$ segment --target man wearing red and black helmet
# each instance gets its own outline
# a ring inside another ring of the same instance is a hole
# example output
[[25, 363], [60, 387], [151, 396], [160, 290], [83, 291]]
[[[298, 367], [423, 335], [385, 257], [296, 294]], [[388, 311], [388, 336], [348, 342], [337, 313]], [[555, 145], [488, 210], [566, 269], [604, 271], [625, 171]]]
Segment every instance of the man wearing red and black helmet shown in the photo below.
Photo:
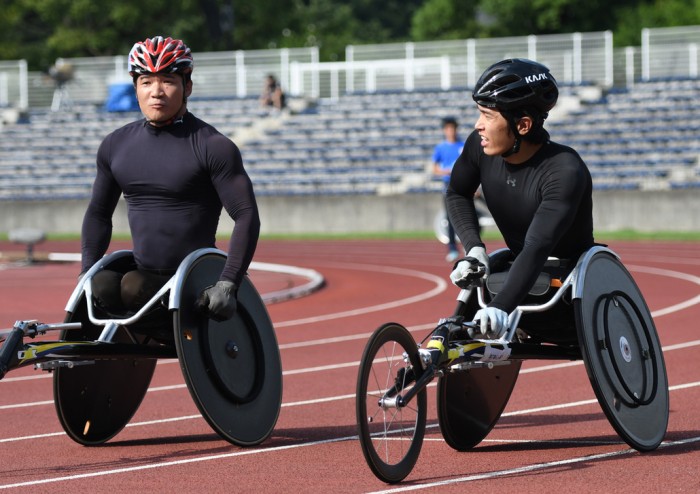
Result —
[[593, 245], [592, 198], [592, 180], [586, 165], [573, 149], [551, 141], [543, 123], [559, 98], [557, 83], [547, 67], [534, 61], [522, 59], [507, 59], [488, 67], [477, 82], [472, 95], [480, 114], [475, 127], [453, 169], [446, 199], [448, 212], [469, 260], [458, 261], [450, 277], [457, 286], [476, 259], [489, 268], [489, 259], [479, 233], [479, 227], [473, 199], [474, 192], [481, 186], [489, 209], [513, 256], [512, 264], [502, 289], [485, 308], [476, 312], [475, 319], [481, 322], [482, 332], [501, 337], [508, 327], [508, 315], [524, 300], [549, 256], [565, 259], [577, 259], [579, 255]]
[[133, 79], [139, 105], [145, 119], [134, 122], [114, 131], [103, 140], [97, 154], [97, 173], [90, 202], [84, 218], [82, 232], [82, 272], [86, 271], [105, 254], [111, 240], [113, 213], [122, 193], [127, 204], [136, 269], [125, 274], [104, 270], [96, 274], [92, 281], [95, 298], [109, 313], [135, 312], [166, 282], [186, 256], [198, 248], [215, 247], [215, 237], [222, 206], [235, 222], [228, 249], [228, 257], [219, 281], [204, 291], [197, 302], [200, 309], [216, 320], [226, 320], [235, 313], [237, 289], [252, 259], [258, 240], [260, 224], [257, 206], [251, 182], [243, 167], [240, 152], [234, 143], [211, 126], [187, 111], [187, 99], [192, 91], [193, 58], [189, 48], [180, 40], [158, 36], [135, 44], [129, 54], [129, 72]]
[[[129, 53], [128, 62], [128, 70], [133, 79], [140, 107], [149, 123], [157, 126], [171, 123], [175, 119], [183, 116], [186, 111], [186, 104], [192, 90], [191, 76], [194, 64], [190, 49], [180, 40], [158, 36], [135, 44]], [[152, 88], [161, 89], [155, 82], [161, 82], [165, 88], [169, 87], [168, 82], [177, 83], [182, 86], [183, 94], [181, 100], [177, 97], [172, 100], [161, 98], [158, 91], [154, 92]]]

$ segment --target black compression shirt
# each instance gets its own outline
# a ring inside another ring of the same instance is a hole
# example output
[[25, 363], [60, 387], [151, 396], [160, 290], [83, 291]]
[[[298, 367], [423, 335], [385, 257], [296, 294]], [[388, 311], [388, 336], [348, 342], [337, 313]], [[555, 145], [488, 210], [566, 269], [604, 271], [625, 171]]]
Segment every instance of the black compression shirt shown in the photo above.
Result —
[[181, 121], [158, 129], [143, 120], [131, 123], [113, 132], [104, 139], [97, 153], [97, 173], [90, 202], [84, 218], [82, 230], [82, 270], [86, 270], [104, 255], [110, 243], [112, 230], [112, 216], [122, 192], [126, 201], [136, 263], [140, 268], [160, 270], [175, 270], [187, 255], [197, 249], [215, 246], [215, 236], [222, 205], [235, 222], [228, 250], [228, 258], [220, 279], [239, 284], [252, 259], [258, 240], [260, 225], [257, 206], [251, 182], [243, 167], [240, 152], [233, 142], [208, 124], [187, 112]]
[[510, 313], [523, 300], [534, 283], [548, 256], [576, 260], [578, 256], [593, 245], [592, 198], [592, 185], [590, 173], [579, 155], [571, 148], [548, 141], [527, 162], [517, 165], [508, 164], [501, 156], [488, 156], [482, 151], [479, 134], [475, 130], [467, 140], [462, 154], [455, 164], [447, 194], [447, 209], [457, 233], [467, 252], [474, 246], [484, 245], [479, 237], [478, 220], [474, 207], [473, 196], [480, 183], [489, 209], [508, 247], [516, 256], [504, 287], [489, 305]]

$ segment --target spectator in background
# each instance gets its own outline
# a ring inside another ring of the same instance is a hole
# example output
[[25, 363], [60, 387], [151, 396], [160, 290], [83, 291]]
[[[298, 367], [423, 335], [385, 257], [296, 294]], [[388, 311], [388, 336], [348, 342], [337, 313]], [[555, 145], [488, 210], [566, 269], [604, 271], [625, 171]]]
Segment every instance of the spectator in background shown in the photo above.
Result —
[[274, 75], [270, 74], [266, 78], [262, 93], [260, 98], [261, 104], [264, 108], [273, 108], [281, 111], [286, 105], [285, 96], [278, 81], [276, 79]]
[[[453, 165], [462, 152], [465, 143], [458, 136], [458, 123], [456, 119], [452, 117], [446, 117], [442, 119], [442, 128], [444, 136], [444, 141], [435, 146], [433, 154], [433, 174], [441, 178], [444, 184], [443, 193], [447, 190]], [[457, 240], [454, 227], [448, 217], [447, 221], [448, 229], [448, 253], [445, 259], [449, 262], [455, 261], [459, 256], [457, 245]]]

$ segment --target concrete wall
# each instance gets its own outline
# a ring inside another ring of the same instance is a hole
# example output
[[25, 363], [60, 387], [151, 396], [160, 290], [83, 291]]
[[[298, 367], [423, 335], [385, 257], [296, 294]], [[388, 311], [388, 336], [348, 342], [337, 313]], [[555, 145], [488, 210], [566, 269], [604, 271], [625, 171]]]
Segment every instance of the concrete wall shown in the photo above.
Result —
[[[330, 233], [428, 231], [432, 230], [434, 216], [443, 208], [440, 194], [408, 194], [383, 196], [324, 196], [258, 197], [264, 234], [288, 233]], [[597, 231], [632, 229], [643, 231], [700, 231], [700, 189], [667, 191], [599, 191], [594, 194], [594, 224]], [[19, 227], [41, 228], [48, 233], [79, 233], [87, 201], [71, 201], [36, 201], [0, 202], [0, 232], [6, 232]], [[128, 233], [126, 210], [122, 200], [114, 217], [114, 233]], [[223, 214], [220, 228], [222, 232], [230, 231], [233, 223]]]

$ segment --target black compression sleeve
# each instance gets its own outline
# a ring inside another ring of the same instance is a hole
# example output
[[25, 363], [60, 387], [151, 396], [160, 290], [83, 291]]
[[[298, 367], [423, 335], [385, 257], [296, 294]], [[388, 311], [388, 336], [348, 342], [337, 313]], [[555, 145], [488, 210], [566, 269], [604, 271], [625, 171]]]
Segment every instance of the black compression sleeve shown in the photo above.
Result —
[[224, 208], [235, 223], [229, 243], [227, 262], [221, 275], [221, 279], [231, 281], [239, 287], [252, 259], [256, 248], [260, 230], [259, 214], [252, 184], [243, 167], [241, 156], [237, 147], [229, 140], [222, 137], [217, 139], [212, 139], [209, 144], [209, 151], [212, 158], [211, 166], [212, 180]]
[[455, 163], [452, 171], [449, 185], [446, 192], [446, 207], [449, 217], [462, 244], [467, 252], [474, 246], [484, 246], [480, 236], [479, 222], [474, 202], [474, 196], [480, 184], [480, 174], [478, 166], [478, 134], [472, 133], [466, 141], [463, 152]]
[[82, 255], [81, 272], [85, 272], [105, 254], [110, 243], [112, 232], [112, 216], [121, 194], [121, 190], [115, 181], [107, 165], [107, 154], [109, 150], [110, 141], [108, 137], [100, 146], [97, 157], [97, 173], [93, 186], [91, 199], [83, 220], [81, 235], [81, 251]]

